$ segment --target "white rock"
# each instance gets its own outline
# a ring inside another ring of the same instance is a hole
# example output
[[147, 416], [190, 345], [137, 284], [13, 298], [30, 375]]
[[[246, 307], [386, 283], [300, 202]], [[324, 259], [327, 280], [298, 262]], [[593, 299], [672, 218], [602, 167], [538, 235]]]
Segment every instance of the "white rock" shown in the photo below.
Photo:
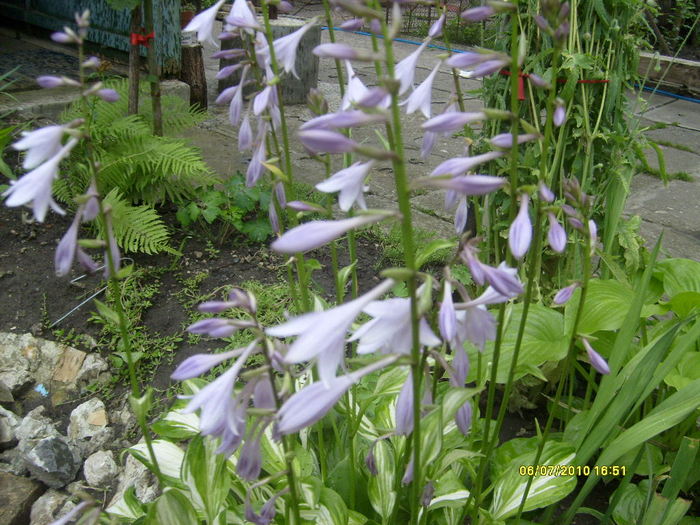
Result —
[[109, 370], [109, 366], [106, 360], [102, 358], [97, 352], [87, 354], [78, 373], [76, 380], [76, 383], [82, 386], [86, 386], [97, 381], [102, 377], [101, 373]]
[[16, 437], [15, 429], [19, 425], [20, 421], [18, 417], [12, 412], [0, 406], [0, 449], [8, 446], [15, 441]]
[[56, 516], [58, 510], [65, 504], [68, 499], [68, 495], [53, 489], [49, 489], [32, 505], [30, 517], [30, 525], [48, 525], [54, 521], [59, 516]]
[[109, 487], [114, 480], [118, 472], [117, 464], [115, 463], [112, 451], [98, 451], [87, 458], [83, 467], [86, 480], [90, 486], [97, 488], [104, 488]]
[[49, 383], [53, 377], [56, 368], [67, 349], [80, 352], [67, 346], [35, 337], [28, 333], [23, 335], [3, 332], [0, 335], [0, 380], [13, 392], [30, 383]]
[[81, 440], [92, 436], [102, 429], [107, 426], [108, 421], [104, 403], [96, 397], [76, 407], [71, 413], [68, 429], [68, 437], [72, 440]]
[[26, 415], [15, 429], [16, 438], [20, 441], [20, 446], [23, 446], [22, 442], [41, 439], [53, 436], [59, 436], [59, 432], [55, 428], [51, 419], [43, 415], [45, 410], [45, 406], [39, 406], [31, 411]]

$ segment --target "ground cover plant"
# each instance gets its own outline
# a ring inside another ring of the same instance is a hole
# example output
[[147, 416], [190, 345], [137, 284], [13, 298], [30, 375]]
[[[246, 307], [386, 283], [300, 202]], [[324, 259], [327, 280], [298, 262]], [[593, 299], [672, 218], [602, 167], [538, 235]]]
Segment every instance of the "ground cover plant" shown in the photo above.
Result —
[[[97, 66], [81, 55], [90, 13], [76, 16], [77, 31], [68, 28], [53, 37], [81, 49], [80, 99], [84, 114], [67, 123], [26, 133], [13, 147], [26, 152], [22, 166], [29, 171], [5, 190], [7, 206], [31, 205], [35, 219], [43, 222], [49, 207], [59, 210], [51, 195], [61, 162], [83, 147], [86, 185], [74, 198], [76, 215], [56, 251], [56, 273], [66, 275], [75, 260], [93, 272], [97, 266], [86, 250], [102, 251], [111, 300], [96, 304], [101, 319], [113, 329], [115, 354], [127, 366], [131, 405], [145, 439], [127, 450], [154, 472], [162, 492], [153, 502], [139, 502], [133, 490], [104, 511], [97, 500], [86, 499], [71, 513], [82, 523], [225, 523], [434, 524], [571, 523], [585, 515], [604, 523], [695, 523], [698, 475], [699, 340], [700, 262], [683, 259], [659, 260], [660, 242], [647, 252], [620, 217], [632, 171], [626, 158], [611, 172], [599, 165], [620, 151], [604, 144], [635, 139], [623, 119], [609, 121], [605, 106], [635, 80], [625, 60], [628, 42], [596, 28], [616, 8], [618, 32], [631, 4], [595, 2], [595, 17], [588, 2], [490, 2], [460, 14], [473, 24], [496, 16], [507, 29], [498, 49], [444, 53], [424, 82], [414, 86], [416, 62], [426, 45], [444, 31], [445, 6], [422, 45], [402, 61], [395, 60], [393, 42], [401, 25], [401, 4], [394, 2], [389, 24], [378, 1], [337, 0], [334, 5], [356, 16], [347, 27], [369, 26], [373, 50], [366, 52], [335, 42], [331, 5], [324, 4], [331, 42], [315, 47], [315, 55], [335, 61], [342, 107], [332, 109], [318, 90], [309, 93], [309, 108], [317, 115], [291, 134], [276, 87], [294, 71], [297, 45], [316, 19], [286, 37], [273, 39], [269, 16], [272, 2], [262, 1], [260, 18], [245, 0], [234, 0], [222, 36], [240, 36], [243, 48], [225, 52], [242, 59], [221, 74], [242, 70], [240, 84], [222, 91], [218, 102], [228, 104], [231, 125], [239, 128], [238, 148], [254, 153], [245, 170], [246, 187], [269, 184], [267, 204], [273, 251], [283, 256], [287, 284], [263, 290], [238, 283], [201, 301], [196, 293], [181, 298], [198, 309], [187, 330], [194, 336], [225, 340], [220, 352], [190, 355], [172, 374], [183, 395], [154, 422], [153, 391], [140, 382], [124, 287], [136, 270], [123, 264], [109, 201], [100, 184], [104, 166], [95, 155], [103, 138], [95, 134], [88, 107], [98, 98], [115, 103], [118, 92], [87, 80], [84, 71]], [[418, 179], [407, 177], [401, 113], [423, 113], [424, 157], [440, 135], [470, 134], [476, 141], [464, 156], [448, 159]], [[411, 197], [426, 188], [444, 188], [446, 208], [454, 210], [454, 238], [424, 240], [413, 225]], [[396, 224], [388, 260], [402, 260], [378, 271], [379, 280], [362, 279], [358, 249], [362, 227]], [[326, 174], [316, 197], [300, 199], [292, 160], [293, 144], [302, 144]], [[398, 198], [395, 209], [368, 209], [364, 196], [373, 170], [390, 165]], [[502, 438], [508, 406], [529, 403], [543, 408], [532, 436]], [[475, 79], [508, 72], [509, 78], [484, 85], [487, 109], [467, 113], [460, 87], [460, 71]], [[453, 70], [456, 89], [439, 115], [432, 115], [432, 82], [443, 64]], [[612, 86], [576, 90], [581, 73], [622, 57]], [[202, 192], [177, 215], [181, 222], [227, 211]], [[312, 281], [319, 262], [306, 254], [328, 252], [334, 295], [319, 294]], [[202, 41], [210, 39], [221, 0], [195, 17], [189, 25]], [[380, 84], [369, 89], [353, 71], [353, 62], [372, 62]], [[376, 143], [354, 141], [353, 128], [374, 127]], [[97, 238], [78, 238], [81, 222], [98, 221]], [[524, 103], [519, 96], [523, 70], [532, 96]], [[39, 83], [48, 88], [74, 81], [44, 76]], [[248, 79], [258, 87], [247, 102], [242, 95]], [[603, 482], [608, 489], [603, 502], [590, 497]], [[481, 136], [468, 129], [474, 122], [485, 122]]]

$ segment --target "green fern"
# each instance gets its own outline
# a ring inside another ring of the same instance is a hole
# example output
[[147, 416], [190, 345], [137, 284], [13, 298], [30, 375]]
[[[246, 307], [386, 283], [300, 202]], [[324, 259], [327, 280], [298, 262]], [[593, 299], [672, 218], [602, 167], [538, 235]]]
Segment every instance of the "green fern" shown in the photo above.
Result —
[[115, 238], [125, 253], [134, 252], [140, 252], [148, 254], [152, 254], [164, 251], [172, 253], [177, 253], [169, 245], [170, 234], [166, 226], [161, 219], [155, 209], [147, 205], [133, 206], [119, 194], [119, 190], [115, 188], [105, 196], [104, 203], [111, 208], [112, 219]]

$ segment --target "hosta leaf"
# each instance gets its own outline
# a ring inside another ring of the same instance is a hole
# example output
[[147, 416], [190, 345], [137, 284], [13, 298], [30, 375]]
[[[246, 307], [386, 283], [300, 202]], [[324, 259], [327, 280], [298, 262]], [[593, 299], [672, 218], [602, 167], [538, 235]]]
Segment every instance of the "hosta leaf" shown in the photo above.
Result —
[[368, 496], [374, 510], [385, 520], [391, 516], [396, 500], [397, 495], [394, 489], [395, 483], [395, 462], [391, 447], [385, 440], [378, 440], [374, 448], [374, 455], [377, 472], [376, 476], [369, 475], [368, 486]]
[[216, 453], [217, 443], [211, 439], [197, 436], [188, 445], [183, 462], [181, 477], [182, 481], [186, 484], [190, 491], [192, 502], [199, 510], [205, 512], [210, 522], [216, 517], [225, 501], [229, 489], [230, 481], [226, 465], [226, 458], [222, 455]]
[[675, 259], [666, 259], [656, 264], [654, 276], [663, 282], [664, 291], [671, 297], [683, 292], [700, 292], [700, 262], [688, 259], [677, 258]]
[[[185, 454], [183, 450], [174, 443], [164, 440], [153, 440], [152, 444], [154, 455], [159, 468], [162, 474], [174, 479], [179, 480], [181, 467]], [[149, 453], [148, 449], [145, 443], [137, 443], [127, 450], [152, 471], [154, 470]]]
[[[620, 282], [613, 280], [606, 280], [590, 279], [585, 303], [577, 331], [582, 334], [592, 334], [601, 330], [615, 330], [621, 327], [634, 296], [634, 291]], [[567, 304], [566, 315], [567, 333], [573, 324], [578, 306], [581, 290], [577, 289]]]
[[164, 492], [152, 505], [146, 518], [145, 523], [149, 525], [159, 525], [163, 524], [176, 525], [191, 525], [199, 522], [195, 511], [187, 496], [180, 491], [169, 486]]

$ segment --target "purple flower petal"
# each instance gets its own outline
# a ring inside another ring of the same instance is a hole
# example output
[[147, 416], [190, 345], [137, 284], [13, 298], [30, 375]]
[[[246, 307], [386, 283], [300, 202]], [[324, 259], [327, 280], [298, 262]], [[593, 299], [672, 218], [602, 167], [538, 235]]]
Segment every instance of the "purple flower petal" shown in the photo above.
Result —
[[452, 287], [448, 280], [444, 283], [443, 299], [439, 311], [438, 320], [438, 324], [441, 336], [446, 341], [452, 341], [456, 334], [456, 326], [457, 320], [452, 297]]
[[433, 118], [422, 124], [422, 128], [429, 132], [448, 133], [457, 131], [461, 129], [470, 122], [486, 120], [486, 114], [480, 111], [478, 112], [446, 112]]
[[[512, 147], [513, 143], [513, 138], [512, 134], [508, 133], [504, 133], [493, 137], [490, 141], [493, 146], [501, 148], [508, 148]], [[530, 133], [531, 134], [522, 134], [517, 136], [516, 144], [520, 144], [537, 139], [538, 135]]]
[[171, 379], [181, 381], [197, 377], [209, 371], [217, 365], [227, 360], [238, 356], [244, 352], [250, 353], [258, 343], [255, 340], [252, 344], [245, 348], [239, 348], [228, 352], [217, 354], [196, 354], [187, 358], [178, 365], [171, 375]]
[[464, 436], [468, 435], [471, 427], [472, 419], [472, 406], [470, 401], [467, 401], [457, 412], [455, 416], [455, 422], [460, 431]]
[[386, 216], [380, 215], [361, 215], [352, 218], [335, 221], [327, 220], [309, 222], [296, 227], [288, 231], [278, 239], [272, 243], [271, 248], [276, 252], [291, 254], [308, 251], [322, 246], [351, 230], [382, 220]]
[[358, 162], [349, 167], [338, 172], [328, 179], [316, 185], [317, 190], [326, 193], [330, 193], [339, 192], [339, 206], [342, 211], [348, 211], [356, 201], [360, 208], [366, 209], [363, 195], [364, 189], [364, 181], [375, 162], [371, 161], [364, 163]]
[[221, 6], [222, 6], [225, 0], [219, 0], [216, 4], [196, 15], [187, 25], [182, 31], [197, 31], [197, 38], [199, 42], [208, 42], [213, 45], [217, 45], [212, 36], [215, 19]]
[[566, 303], [572, 296], [575, 290], [579, 286], [578, 282], [573, 284], [559, 290], [553, 299], [553, 303], [557, 305], [561, 305]]
[[497, 158], [501, 157], [505, 154], [500, 151], [492, 151], [483, 154], [471, 157], [458, 157], [450, 159], [441, 163], [431, 172], [430, 176], [449, 175], [461, 175], [477, 166], [481, 164]]
[[485, 175], [462, 175], [449, 178], [442, 178], [432, 177], [423, 179], [423, 184], [442, 188], [454, 191], [463, 195], [484, 195], [495, 191], [503, 186], [507, 182], [505, 178]]
[[549, 224], [550, 227], [548, 233], [548, 243], [553, 250], [558, 253], [562, 253], [565, 249], [567, 241], [566, 233], [562, 226], [559, 223], [553, 213], [549, 212], [548, 214]]
[[411, 114], [418, 110], [420, 110], [427, 119], [431, 117], [432, 85], [434, 80], [440, 67], [440, 62], [438, 62], [426, 79], [416, 88], [406, 101], [406, 113]]
[[120, 96], [116, 90], [112, 89], [101, 89], [97, 91], [97, 95], [106, 102], [113, 103], [119, 100]]
[[315, 47], [313, 51], [314, 55], [324, 58], [330, 58], [342, 60], [353, 60], [359, 58], [359, 52], [354, 48], [348, 45], [339, 43], [326, 43]]
[[60, 277], [67, 275], [70, 271], [75, 255], [77, 247], [77, 241], [80, 218], [77, 214], [71, 225], [59, 243], [55, 253], [55, 259], [56, 275]]
[[437, 38], [442, 35], [443, 30], [446, 19], [446, 14], [443, 13], [431, 26], [427, 35], [432, 38]]
[[[455, 216], [454, 224], [457, 235], [462, 235], [465, 230], [468, 218], [468, 204], [466, 198], [461, 198], [456, 211]], [[476, 234], [473, 231], [472, 234]]]
[[594, 350], [586, 338], [582, 338], [582, 341], [591, 363], [595, 370], [604, 375], [610, 374], [610, 369], [608, 364], [604, 358]]
[[304, 146], [311, 151], [315, 153], [329, 153], [333, 154], [348, 153], [354, 150], [358, 144], [344, 135], [338, 132], [321, 129], [309, 129], [307, 130], [299, 131], [298, 136]]
[[413, 86], [415, 75], [415, 71], [419, 57], [427, 45], [427, 40], [413, 52], [397, 64], [395, 68], [395, 78], [400, 82], [399, 95], [403, 95], [407, 91]]
[[554, 202], [555, 198], [553, 193], [549, 187], [545, 183], [540, 183], [538, 191], [539, 198], [548, 203]]
[[520, 208], [518, 213], [509, 230], [509, 245], [511, 252], [517, 259], [521, 259], [525, 255], [529, 249], [532, 238], [532, 224], [528, 213], [529, 197], [527, 194], [522, 194], [520, 201]]
[[414, 423], [414, 412], [413, 408], [414, 404], [413, 387], [413, 381], [412, 374], [409, 372], [397, 399], [395, 411], [396, 427], [395, 431], [397, 435], [407, 435], [412, 432]]
[[471, 8], [461, 13], [461, 18], [469, 22], [477, 22], [482, 21], [493, 15], [495, 11], [493, 7], [487, 6], [481, 6], [479, 7]]

